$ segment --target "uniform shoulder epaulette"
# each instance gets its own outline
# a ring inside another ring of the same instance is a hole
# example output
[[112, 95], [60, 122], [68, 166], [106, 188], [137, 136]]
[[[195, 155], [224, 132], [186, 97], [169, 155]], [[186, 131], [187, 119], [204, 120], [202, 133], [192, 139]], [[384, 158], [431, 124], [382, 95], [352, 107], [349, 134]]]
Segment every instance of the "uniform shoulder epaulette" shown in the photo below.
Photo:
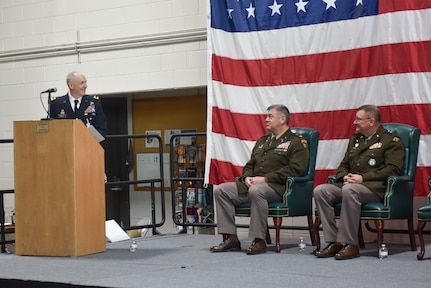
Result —
[[268, 133], [264, 135], [257, 139], [257, 141], [261, 140], [262, 139], [270, 139], [270, 137], [271, 133]]
[[359, 133], [356, 133], [354, 134], [350, 137], [356, 140], [357, 140], [365, 137], [363, 135]]
[[57, 99], [56, 96], [51, 96], [50, 100], [51, 102], [56, 100]]
[[386, 129], [385, 130], [384, 132], [390, 136], [398, 136], [397, 133], [392, 130]]
[[297, 136], [299, 139], [301, 143], [304, 147], [305, 148], [307, 148], [308, 141], [300, 134], [296, 133], [298, 132], [293, 132], [293, 135]]
[[99, 96], [95, 95], [93, 95], [93, 97], [94, 99], [99, 100]]
[[397, 143], [398, 141], [399, 143], [400, 139], [398, 135], [392, 130], [386, 129], [386, 133], [393, 137], [392, 140], [392, 141]]

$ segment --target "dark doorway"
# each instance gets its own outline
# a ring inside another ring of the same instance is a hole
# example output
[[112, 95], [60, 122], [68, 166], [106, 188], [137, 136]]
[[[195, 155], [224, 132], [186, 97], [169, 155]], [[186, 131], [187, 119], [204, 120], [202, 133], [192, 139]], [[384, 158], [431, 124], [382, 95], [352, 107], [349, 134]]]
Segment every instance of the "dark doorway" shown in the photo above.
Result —
[[[127, 165], [128, 143], [128, 138], [109, 138], [109, 135], [128, 135], [127, 118], [127, 98], [103, 98], [102, 101], [103, 108], [107, 118], [108, 130], [108, 137], [102, 144], [105, 150], [105, 169], [108, 182], [129, 181], [129, 174]], [[120, 226], [126, 227], [130, 226], [130, 214], [129, 189], [129, 185], [106, 185], [106, 220], [115, 219]]]

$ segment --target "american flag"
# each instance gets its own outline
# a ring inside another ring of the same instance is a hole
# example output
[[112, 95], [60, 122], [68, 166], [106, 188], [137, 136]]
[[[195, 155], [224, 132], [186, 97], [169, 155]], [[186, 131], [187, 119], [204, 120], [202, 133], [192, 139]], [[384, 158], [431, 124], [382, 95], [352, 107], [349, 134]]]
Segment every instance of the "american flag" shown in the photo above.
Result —
[[209, 57], [207, 151], [205, 182], [213, 184], [230, 181], [240, 174], [256, 140], [267, 132], [264, 121], [267, 107], [272, 104], [285, 104], [291, 111], [291, 127], [311, 127], [321, 132], [316, 167], [315, 184], [325, 183], [327, 176], [333, 174], [344, 154], [348, 139], [354, 132], [353, 120], [358, 107], [364, 104], [374, 104], [380, 107], [382, 114], [382, 122], [396, 122], [409, 124], [421, 128], [421, 134], [415, 190], [416, 197], [428, 194], [427, 178], [431, 171], [431, 0], [209, 0], [208, 53]]

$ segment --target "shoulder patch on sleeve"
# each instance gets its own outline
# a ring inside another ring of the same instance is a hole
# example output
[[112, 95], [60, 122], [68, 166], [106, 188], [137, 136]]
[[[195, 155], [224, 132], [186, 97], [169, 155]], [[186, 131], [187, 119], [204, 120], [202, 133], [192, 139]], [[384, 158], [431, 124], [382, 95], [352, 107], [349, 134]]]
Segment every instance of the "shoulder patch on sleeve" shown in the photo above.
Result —
[[303, 138], [302, 137], [301, 142], [305, 149], [306, 147], [307, 149], [307, 140]]

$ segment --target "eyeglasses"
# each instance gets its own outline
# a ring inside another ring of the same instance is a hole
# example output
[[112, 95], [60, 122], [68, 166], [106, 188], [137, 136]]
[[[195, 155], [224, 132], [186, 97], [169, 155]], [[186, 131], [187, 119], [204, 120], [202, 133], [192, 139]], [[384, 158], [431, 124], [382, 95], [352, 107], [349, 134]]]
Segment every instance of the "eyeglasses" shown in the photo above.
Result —
[[268, 119], [272, 120], [276, 118], [280, 118], [280, 116], [269, 114], [267, 116]]
[[363, 120], [368, 120], [372, 118], [365, 118], [355, 117], [355, 122], [359, 122]]

